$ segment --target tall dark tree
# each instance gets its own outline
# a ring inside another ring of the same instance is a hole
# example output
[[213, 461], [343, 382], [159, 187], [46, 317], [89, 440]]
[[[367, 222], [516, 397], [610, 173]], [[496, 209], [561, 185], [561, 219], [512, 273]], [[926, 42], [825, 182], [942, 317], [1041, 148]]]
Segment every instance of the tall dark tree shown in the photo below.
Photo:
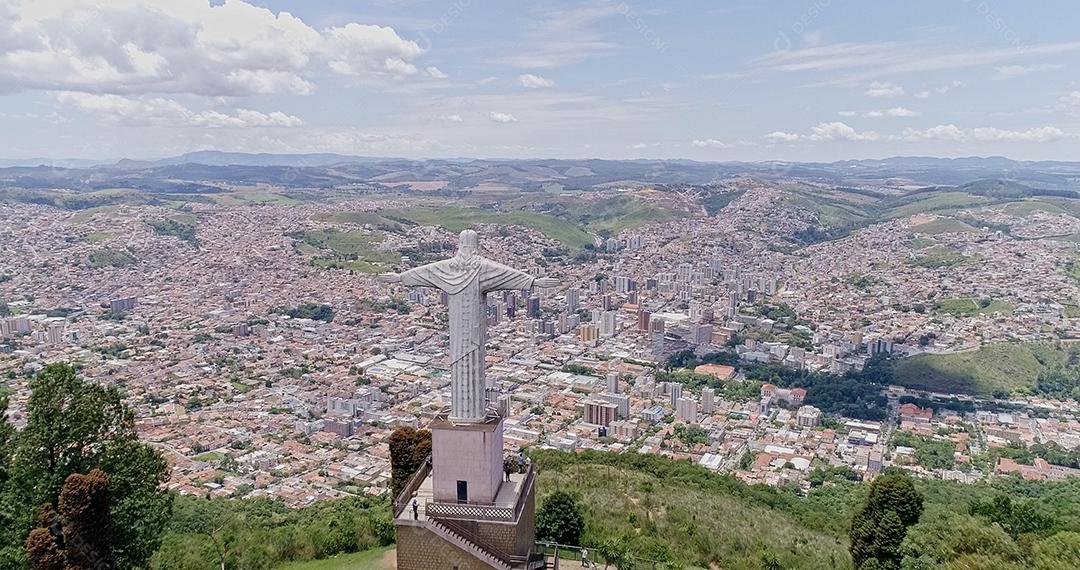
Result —
[[544, 499], [537, 513], [536, 531], [538, 540], [554, 542], [562, 545], [578, 546], [584, 531], [584, 516], [582, 508], [575, 496], [563, 491], [556, 491]]
[[109, 515], [108, 476], [99, 469], [94, 469], [88, 475], [71, 474], [65, 482], [60, 495], [58, 512], [48, 503], [42, 508], [37, 521], [37, 528], [32, 529], [26, 541], [27, 556], [33, 570], [94, 570], [114, 567], [111, 527]]
[[389, 447], [391, 458], [391, 472], [392, 476], [391, 485], [392, 497], [396, 498], [407, 484], [409, 480], [420, 467], [431, 451], [431, 432], [427, 430], [419, 430], [409, 427], [403, 427], [395, 430], [389, 438]]
[[161, 489], [168, 477], [167, 465], [160, 453], [138, 440], [132, 411], [124, 405], [119, 390], [81, 381], [69, 365], [55, 364], [47, 367], [32, 380], [26, 427], [17, 434], [9, 478], [0, 497], [0, 533], [0, 568], [25, 564], [27, 538], [34, 523], [33, 514], [41, 504], [59, 506], [64, 481], [73, 473], [88, 473], [96, 467], [109, 474], [109, 518], [113, 530], [112, 541], [115, 551], [112, 567], [122, 570], [143, 567], [160, 543], [161, 532], [170, 516], [172, 496]]
[[875, 479], [862, 509], [853, 518], [851, 529], [851, 552], [856, 570], [899, 569], [902, 557], [900, 547], [909, 527], [915, 524], [921, 515], [923, 499], [908, 478], [902, 475], [885, 475]]

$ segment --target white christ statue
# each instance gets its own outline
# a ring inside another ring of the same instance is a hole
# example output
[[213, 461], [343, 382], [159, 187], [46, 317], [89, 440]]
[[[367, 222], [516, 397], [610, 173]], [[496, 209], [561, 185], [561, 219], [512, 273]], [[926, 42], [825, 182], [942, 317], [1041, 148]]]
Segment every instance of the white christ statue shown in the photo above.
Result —
[[526, 273], [479, 256], [477, 233], [471, 229], [460, 232], [459, 250], [454, 257], [415, 268], [399, 274], [386, 274], [379, 276], [383, 281], [411, 286], [433, 287], [445, 292], [449, 299], [449, 324], [451, 352], [451, 420], [458, 422], [481, 422], [487, 417], [485, 374], [485, 348], [487, 337], [487, 321], [485, 297], [488, 292], [500, 290], [526, 290], [535, 287], [551, 287], [559, 284], [555, 278], [536, 278]]

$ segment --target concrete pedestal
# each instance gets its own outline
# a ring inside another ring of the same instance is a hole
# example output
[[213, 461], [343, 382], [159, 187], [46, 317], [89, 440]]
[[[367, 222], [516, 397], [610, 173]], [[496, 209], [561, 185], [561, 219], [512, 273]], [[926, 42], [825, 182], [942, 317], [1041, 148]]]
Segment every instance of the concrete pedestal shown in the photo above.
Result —
[[432, 472], [434, 501], [442, 503], [460, 502], [484, 504], [494, 503], [503, 480], [503, 426], [501, 417], [492, 415], [482, 422], [470, 423], [455, 423], [442, 417], [431, 424], [430, 428], [432, 433]]

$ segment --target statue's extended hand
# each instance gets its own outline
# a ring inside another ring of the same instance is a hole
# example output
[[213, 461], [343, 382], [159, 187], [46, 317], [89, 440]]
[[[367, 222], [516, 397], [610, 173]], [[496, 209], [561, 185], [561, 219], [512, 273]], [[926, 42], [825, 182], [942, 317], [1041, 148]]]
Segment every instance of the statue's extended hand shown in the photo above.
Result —
[[534, 281], [534, 286], [544, 288], [554, 287], [559, 285], [559, 280], [554, 278], [539, 278]]
[[402, 279], [400, 274], [394, 273], [386, 273], [378, 275], [377, 279], [381, 282], [388, 283], [399, 283]]

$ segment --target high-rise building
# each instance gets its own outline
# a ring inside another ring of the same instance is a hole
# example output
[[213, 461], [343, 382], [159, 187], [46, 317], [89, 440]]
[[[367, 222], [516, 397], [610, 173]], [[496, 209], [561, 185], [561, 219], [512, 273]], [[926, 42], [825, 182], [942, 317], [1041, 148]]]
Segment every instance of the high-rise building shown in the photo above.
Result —
[[354, 432], [354, 426], [351, 420], [341, 421], [328, 419], [324, 421], [323, 427], [323, 431], [336, 434], [342, 437], [351, 437]]
[[335, 397], [329, 397], [327, 401], [327, 415], [342, 417], [355, 417], [358, 411], [363, 410], [355, 400]]
[[608, 426], [617, 419], [617, 405], [606, 401], [596, 400], [587, 400], [584, 404], [584, 422], [589, 424], [601, 426]]
[[626, 294], [637, 289], [636, 282], [631, 278], [627, 276], [616, 276], [616, 292], [620, 294]]
[[497, 401], [497, 406], [498, 414], [503, 417], [510, 417], [512, 414], [512, 397], [508, 394], [498, 396]]
[[676, 402], [675, 408], [676, 414], [676, 419], [685, 423], [696, 423], [698, 413], [697, 402], [692, 398], [686, 397], [684, 398], [679, 398]]
[[49, 344], [59, 344], [63, 343], [63, 340], [65, 325], [64, 323], [57, 322], [55, 323], [50, 323], [47, 328], [47, 340]]
[[813, 428], [820, 424], [821, 412], [817, 407], [806, 405], [799, 408], [797, 415], [797, 422], [800, 427]]
[[637, 318], [637, 330], [641, 332], [648, 332], [651, 315], [650, 312], [643, 310], [639, 310]]
[[584, 324], [579, 328], [580, 336], [580, 340], [585, 343], [595, 343], [599, 337], [599, 330], [597, 326], [592, 324]]
[[619, 374], [616, 372], [608, 372], [606, 379], [606, 389], [607, 393], [614, 394], [619, 393]]
[[651, 333], [656, 333], [662, 336], [665, 332], [665, 321], [659, 318], [654, 317], [650, 319], [650, 323], [649, 328]]
[[23, 316], [13, 318], [13, 332], [16, 334], [29, 334], [32, 329], [29, 319]]
[[691, 329], [692, 343], [699, 345], [709, 344], [712, 340], [713, 326], [709, 324], [692, 323], [690, 326]]
[[630, 403], [629, 395], [606, 393], [600, 395], [599, 398], [610, 403], [615, 405], [617, 410], [617, 418], [624, 419], [629, 417]]
[[616, 313], [613, 311], [606, 311], [601, 314], [600, 329], [600, 335], [606, 337], [611, 337], [615, 336], [617, 329]]
[[702, 388], [701, 399], [701, 404], [702, 412], [706, 415], [712, 415], [715, 410], [715, 390], [708, 387]]
[[614, 439], [625, 442], [631, 441], [639, 437], [640, 431], [637, 421], [621, 420], [610, 423], [609, 432]]
[[676, 407], [678, 400], [682, 398], [683, 389], [683, 385], [678, 382], [668, 382], [668, 389], [670, 397], [670, 403], [673, 408]]
[[110, 312], [117, 313], [132, 310], [136, 304], [136, 297], [129, 297], [116, 299], [110, 301]]
[[581, 289], [574, 287], [566, 291], [566, 296], [567, 310], [572, 313], [577, 311], [580, 306], [580, 297]]

